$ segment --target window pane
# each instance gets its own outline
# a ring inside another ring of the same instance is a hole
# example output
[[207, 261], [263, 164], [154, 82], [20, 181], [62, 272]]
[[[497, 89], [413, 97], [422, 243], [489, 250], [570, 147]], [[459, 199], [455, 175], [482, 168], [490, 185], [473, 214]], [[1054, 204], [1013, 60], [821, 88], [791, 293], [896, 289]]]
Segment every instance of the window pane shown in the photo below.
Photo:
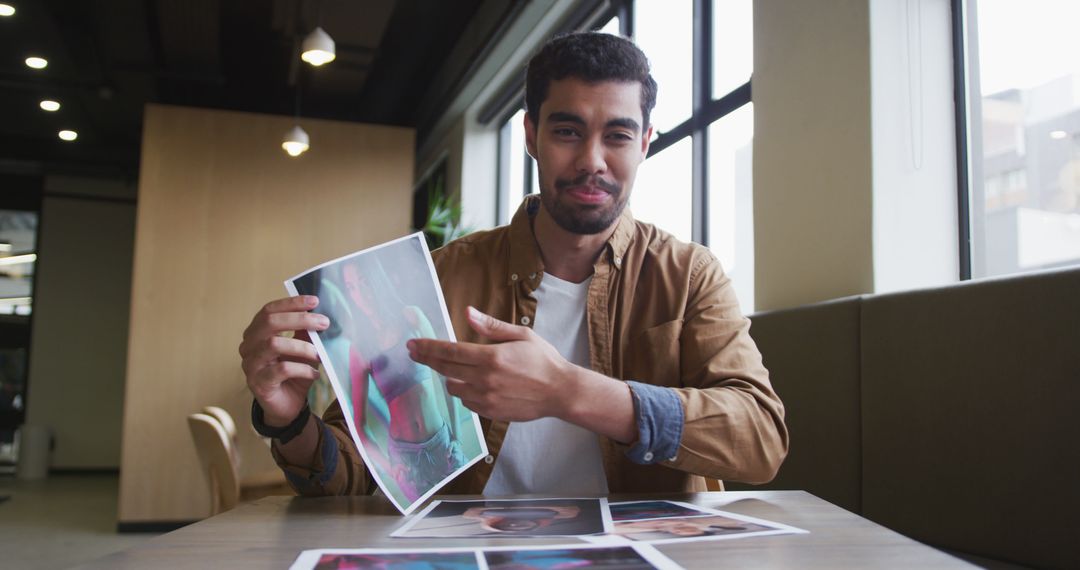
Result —
[[636, 2], [634, 6], [634, 33], [637, 44], [649, 58], [653, 77], [659, 85], [657, 103], [650, 119], [659, 132], [666, 132], [689, 118], [692, 112], [692, 57], [693, 21], [692, 2], [688, 0], [672, 0], [663, 2], [648, 0]]
[[525, 158], [527, 154], [525, 147], [525, 136], [523, 123], [525, 112], [522, 108], [508, 120], [508, 126], [510, 130], [509, 143], [509, 165], [508, 188], [503, 195], [507, 198], [504, 200], [506, 220], [509, 221], [518, 208], [525, 193], [524, 189], [525, 179]]
[[614, 35], [620, 35], [620, 22], [618, 17], [615, 17], [610, 20], [602, 27], [598, 31], [602, 33], [606, 33]]
[[709, 173], [709, 229], [708, 233], [709, 247], [721, 262], [727, 274], [732, 278], [743, 312], [747, 314], [754, 312], [754, 282], [752, 180], [753, 104], [749, 103], [713, 123], [708, 127], [709, 153], [708, 161]]
[[1080, 263], [1080, 57], [1080, 36], [1074, 29], [1080, 18], [1080, 3], [1049, 0], [1014, 2], [1003, 0], [982, 0], [975, 5], [978, 45], [970, 66], [973, 96], [981, 99], [972, 103], [972, 172], [973, 276], [989, 276]]
[[690, 241], [692, 236], [692, 137], [685, 137], [675, 144], [651, 157], [640, 166], [630, 203], [634, 215], [637, 219], [654, 224], [683, 241]]
[[726, 0], [714, 3], [713, 14], [713, 46], [712, 50], [713, 70], [713, 98], [719, 98], [750, 80], [753, 67], [753, 39], [752, 0]]

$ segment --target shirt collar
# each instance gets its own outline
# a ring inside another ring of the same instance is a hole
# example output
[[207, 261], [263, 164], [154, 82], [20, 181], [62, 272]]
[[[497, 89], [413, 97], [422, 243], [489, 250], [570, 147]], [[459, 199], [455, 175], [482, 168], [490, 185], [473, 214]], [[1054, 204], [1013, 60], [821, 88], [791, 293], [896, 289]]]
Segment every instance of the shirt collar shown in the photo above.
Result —
[[[544, 266], [531, 224], [531, 220], [541, 206], [540, 198], [537, 194], [526, 197], [512, 218], [509, 231], [509, 259], [506, 281], [511, 285], [521, 280], [530, 279], [544, 271]], [[606, 259], [602, 254], [597, 263], [605, 261], [613, 264], [616, 269], [621, 269], [625, 253], [629, 247], [633, 237], [634, 219], [628, 206], [623, 211], [616, 223], [616, 228], [605, 244], [609, 254]]]

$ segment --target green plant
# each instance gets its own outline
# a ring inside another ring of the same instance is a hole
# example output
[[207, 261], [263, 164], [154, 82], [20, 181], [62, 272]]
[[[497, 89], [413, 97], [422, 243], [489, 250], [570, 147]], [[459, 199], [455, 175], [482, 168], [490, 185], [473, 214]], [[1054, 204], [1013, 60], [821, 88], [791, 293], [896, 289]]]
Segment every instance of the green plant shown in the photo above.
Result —
[[436, 249], [445, 245], [451, 241], [472, 232], [474, 229], [461, 223], [462, 208], [459, 200], [448, 197], [442, 193], [440, 184], [436, 184], [429, 192], [427, 219], [422, 229], [427, 240], [429, 248]]

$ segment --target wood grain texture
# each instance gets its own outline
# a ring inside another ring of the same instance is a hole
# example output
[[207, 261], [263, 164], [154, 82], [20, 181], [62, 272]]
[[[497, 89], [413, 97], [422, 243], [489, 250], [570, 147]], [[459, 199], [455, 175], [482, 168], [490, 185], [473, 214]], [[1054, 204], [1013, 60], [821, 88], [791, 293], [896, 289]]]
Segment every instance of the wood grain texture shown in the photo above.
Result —
[[[415, 548], [461, 546], [510, 546], [516, 542], [506, 539], [392, 539], [387, 536], [404, 520], [384, 498], [368, 497], [289, 498], [271, 496], [157, 538], [132, 549], [91, 562], [86, 568], [140, 568], [153, 566], [175, 568], [283, 568], [292, 563], [302, 550], [318, 548]], [[666, 497], [797, 526], [809, 530], [810, 534], [769, 536], [729, 540], [691, 542], [658, 546], [659, 550], [687, 569], [766, 568], [836, 569], [841, 568], [972, 568], [969, 564], [907, 538], [802, 491], [704, 493], [685, 495], [626, 495], [609, 497], [609, 501]], [[529, 539], [526, 545], [571, 544], [579, 541], [565, 539]]]
[[249, 399], [236, 351], [243, 331], [254, 313], [268, 300], [285, 296], [283, 280], [315, 264], [408, 233], [410, 224], [414, 134], [411, 129], [303, 119], [302, 125], [311, 136], [312, 149], [298, 159], [289, 158], [280, 147], [280, 139], [293, 123], [291, 118], [222, 111], [150, 105], [145, 116], [139, 188], [124, 415], [119, 515], [120, 522], [191, 520], [207, 515], [208, 494], [184, 418], [206, 405], [223, 406], [238, 419], [243, 465], [257, 471], [268, 466], [268, 451], [247, 426]]

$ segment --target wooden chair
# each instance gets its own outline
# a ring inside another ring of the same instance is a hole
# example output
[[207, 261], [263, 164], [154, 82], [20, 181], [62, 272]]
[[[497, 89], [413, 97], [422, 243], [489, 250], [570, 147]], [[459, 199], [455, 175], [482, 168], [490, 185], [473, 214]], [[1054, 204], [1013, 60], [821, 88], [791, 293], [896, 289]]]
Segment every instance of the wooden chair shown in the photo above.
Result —
[[201, 413], [188, 415], [187, 421], [207, 480], [211, 495], [211, 516], [235, 507], [240, 499], [240, 484], [228, 434], [219, 422], [212, 416]]

